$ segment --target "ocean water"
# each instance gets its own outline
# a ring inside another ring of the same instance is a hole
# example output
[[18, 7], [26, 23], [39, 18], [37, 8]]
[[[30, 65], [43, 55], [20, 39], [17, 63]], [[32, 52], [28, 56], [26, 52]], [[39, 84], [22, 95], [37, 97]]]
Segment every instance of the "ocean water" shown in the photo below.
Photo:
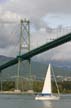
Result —
[[38, 101], [34, 99], [35, 97], [35, 95], [23, 95], [25, 94], [21, 95], [9, 95], [5, 94], [7, 95], [3, 94], [0, 94], [0, 108], [71, 108], [71, 95], [65, 95], [61, 96], [61, 99], [56, 101]]

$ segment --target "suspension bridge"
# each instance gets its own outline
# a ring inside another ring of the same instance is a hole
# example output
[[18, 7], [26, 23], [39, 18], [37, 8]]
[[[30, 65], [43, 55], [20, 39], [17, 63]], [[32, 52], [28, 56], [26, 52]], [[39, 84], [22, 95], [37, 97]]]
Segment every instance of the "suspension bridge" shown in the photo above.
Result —
[[36, 56], [36, 55], [41, 53], [45, 51], [47, 51], [58, 46], [63, 44], [71, 40], [71, 33], [70, 33], [68, 34], [67, 34], [59, 38], [52, 41], [41, 46], [26, 53], [22, 55], [18, 56], [12, 60], [11, 60], [4, 64], [0, 65], [0, 72], [5, 69], [9, 67], [18, 63], [18, 59], [21, 59], [21, 61], [26, 60], [28, 60], [34, 56]]
[[[25, 21], [21, 20], [20, 27], [20, 36], [19, 41], [20, 39], [19, 48], [19, 52], [18, 56], [17, 56], [13, 59], [1, 65], [0, 66], [0, 72], [1, 74], [3, 70], [12, 66], [16, 64], [18, 64], [17, 70], [16, 83], [16, 90], [19, 90], [19, 78], [21, 77], [20, 74], [20, 66], [21, 62], [26, 60], [29, 61], [29, 72], [31, 75], [31, 62], [30, 62], [32, 57], [33, 57], [44, 52], [52, 49], [66, 43], [67, 42], [71, 41], [71, 33], [67, 33], [64, 35], [60, 37], [58, 37], [55, 39], [51, 41], [46, 43], [46, 44], [41, 45], [41, 46], [36, 48], [32, 50], [30, 50], [30, 30], [29, 21], [23, 20]], [[27, 43], [27, 45], [26, 49], [29, 51], [24, 54], [21, 54], [22, 42], [23, 32], [21, 31], [24, 31], [25, 29], [25, 35], [27, 31], [27, 38], [28, 36], [27, 41], [26, 40], [24, 36], [25, 44], [23, 45], [26, 45]], [[6, 23], [9, 24], [9, 22], [2, 22], [3, 25], [3, 23], [6, 24]], [[32, 81], [30, 80], [31, 78], [31, 76], [30, 78], [29, 80]], [[12, 24], [14, 24], [13, 22]], [[28, 41], [28, 44], [27, 42]], [[1, 88], [2, 90], [2, 87]]]

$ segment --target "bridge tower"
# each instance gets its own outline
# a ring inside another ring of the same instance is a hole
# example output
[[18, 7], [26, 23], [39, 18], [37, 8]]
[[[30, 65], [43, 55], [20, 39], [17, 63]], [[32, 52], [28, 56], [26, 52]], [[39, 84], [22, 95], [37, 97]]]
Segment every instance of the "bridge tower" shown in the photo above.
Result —
[[[30, 50], [30, 21], [26, 19], [23, 20], [21, 20], [20, 23], [20, 31], [19, 44], [19, 53], [17, 57], [18, 57], [18, 65], [17, 72], [16, 85], [16, 92], [20, 91], [19, 87], [20, 75], [21, 66], [22, 60], [21, 62], [21, 57], [20, 57], [22, 54], [22, 51], [25, 51], [23, 52], [24, 54], [26, 50], [28, 53]], [[31, 59], [28, 60], [29, 66], [29, 74], [31, 77]], [[30, 81], [30, 76], [29, 79]]]

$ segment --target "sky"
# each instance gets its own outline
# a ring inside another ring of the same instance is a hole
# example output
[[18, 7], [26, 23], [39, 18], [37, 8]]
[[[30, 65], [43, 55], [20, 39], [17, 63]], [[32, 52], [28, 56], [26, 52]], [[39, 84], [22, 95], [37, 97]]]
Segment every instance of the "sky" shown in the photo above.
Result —
[[[50, 39], [48, 38], [56, 38], [58, 34], [58, 36], [64, 35], [65, 33], [70, 32], [71, 24], [71, 0], [0, 0], [0, 23], [1, 21], [0, 28], [0, 55], [12, 56], [16, 56], [18, 52], [17, 48], [18, 46], [19, 32], [19, 25], [20, 19], [22, 19], [26, 18], [30, 20], [31, 26], [31, 49], [32, 49], [41, 45], [45, 43]], [[45, 55], [47, 55], [47, 59], [50, 58], [54, 60], [60, 60], [64, 59], [65, 60], [70, 60], [71, 58], [71, 50], [70, 52], [71, 43], [68, 43], [56, 48], [47, 52], [43, 54], [36, 56], [37, 60], [38, 58], [46, 60]], [[60, 35], [60, 30], [58, 33], [52, 30], [52, 29], [56, 29], [60, 27], [65, 28], [69, 28], [69, 31], [66, 30], [64, 33], [62, 30]], [[13, 25], [8, 23], [9, 22], [18, 22], [17, 24]], [[5, 23], [2, 22], [7, 22], [7, 25], [6, 23]]]

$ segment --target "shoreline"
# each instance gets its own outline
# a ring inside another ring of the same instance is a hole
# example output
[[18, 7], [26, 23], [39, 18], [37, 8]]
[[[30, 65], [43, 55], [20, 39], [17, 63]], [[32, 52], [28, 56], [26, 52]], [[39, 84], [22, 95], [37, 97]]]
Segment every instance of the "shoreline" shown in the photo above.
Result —
[[35, 94], [35, 92], [30, 90], [26, 91], [0, 91], [0, 94]]

